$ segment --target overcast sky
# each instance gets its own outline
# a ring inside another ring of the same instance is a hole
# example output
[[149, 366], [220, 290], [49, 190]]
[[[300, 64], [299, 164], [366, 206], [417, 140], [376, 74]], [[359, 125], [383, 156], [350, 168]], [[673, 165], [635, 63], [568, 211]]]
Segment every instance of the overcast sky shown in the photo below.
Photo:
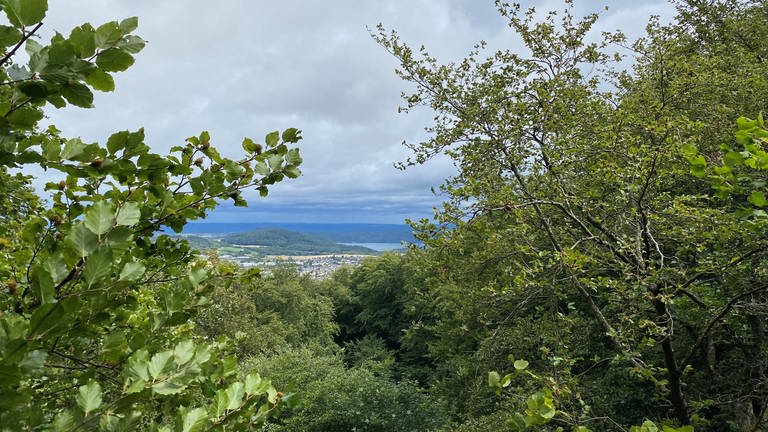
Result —
[[[138, 15], [140, 24], [137, 33], [149, 42], [131, 69], [116, 76], [116, 92], [96, 94], [95, 109], [85, 110], [74, 107], [49, 111], [50, 120], [67, 135], [102, 142], [115, 131], [145, 127], [148, 145], [162, 152], [205, 129], [211, 131], [212, 143], [230, 157], [237, 157], [243, 136], [262, 141], [266, 132], [291, 127], [302, 129], [303, 177], [275, 186], [266, 200], [249, 193], [249, 209], [221, 206], [208, 220], [218, 222], [339, 222], [400, 223], [406, 218], [428, 217], [441, 199], [429, 191], [453, 173], [451, 164], [443, 160], [400, 172], [392, 164], [408, 155], [400, 142], [421, 140], [432, 113], [397, 114], [401, 92], [409, 87], [395, 76], [396, 60], [374, 42], [366, 29], [380, 23], [399, 32], [404, 41], [416, 47], [423, 44], [442, 61], [459, 60], [477, 41], [487, 40], [493, 48], [518, 48], [504, 20], [496, 13], [492, 0], [219, 0], [49, 0], [50, 9], [45, 22], [46, 40], [54, 30], [67, 34], [72, 27], [88, 21], [96, 26], [107, 21]], [[576, 1], [578, 9], [608, 5], [596, 31], [620, 29], [629, 35], [639, 35], [651, 13], [669, 19], [675, 10], [664, 1]], [[542, 9], [559, 8], [561, 1], [528, 2]]]

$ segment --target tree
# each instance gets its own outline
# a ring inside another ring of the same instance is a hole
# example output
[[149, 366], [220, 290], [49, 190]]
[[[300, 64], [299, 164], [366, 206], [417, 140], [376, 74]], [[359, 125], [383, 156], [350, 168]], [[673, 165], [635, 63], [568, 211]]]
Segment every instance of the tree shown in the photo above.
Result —
[[[0, 60], [0, 164], [3, 168], [3, 193], [0, 203], [4, 223], [0, 237], [0, 280], [5, 288], [0, 298], [0, 420], [4, 430], [122, 430], [195, 431], [262, 423], [279, 409], [283, 395], [256, 373], [236, 377], [236, 358], [226, 355], [225, 345], [195, 337], [189, 320], [206, 301], [208, 292], [233, 272], [212, 267], [182, 241], [174, 240], [160, 231], [166, 227], [179, 232], [187, 221], [202, 218], [222, 200], [231, 198], [237, 206], [247, 205], [240, 191], [255, 189], [265, 196], [271, 184], [300, 175], [298, 149], [288, 147], [302, 139], [297, 128], [266, 135], [264, 147], [247, 138], [243, 142], [245, 156], [237, 160], [220, 157], [207, 132], [191, 137], [168, 156], [152, 153], [141, 130], [116, 132], [104, 146], [61, 137], [55, 126], [41, 131], [37, 124], [48, 104], [60, 109], [69, 104], [90, 109], [94, 91], [113, 91], [113, 74], [129, 68], [145, 42], [133, 33], [138, 24], [136, 17], [95, 27], [83, 23], [67, 36], [57, 33], [46, 46], [35, 39], [47, 9], [47, 0], [1, 0], [9, 25], [0, 25], [0, 42], [6, 54]], [[7, 176], [6, 168], [23, 169], [30, 164], [61, 173], [63, 180], [47, 184], [53, 205], [42, 208], [33, 197], [26, 208], [17, 204], [32, 194], [24, 178]], [[30, 57], [25, 64], [18, 54], [23, 47]]]
[[[502, 50], [484, 56], [484, 42], [459, 63], [441, 64], [424, 49], [417, 53], [382, 27], [373, 37], [400, 61], [399, 75], [416, 86], [415, 92], [405, 96], [405, 112], [427, 105], [436, 115], [428, 141], [408, 145], [415, 155], [402, 166], [424, 163], [438, 153], [453, 158], [459, 173], [441, 186], [449, 201], [437, 213], [437, 226], [423, 220], [420, 225], [427, 248], [426, 255], [439, 280], [434, 289], [438, 298], [465, 317], [462, 339], [472, 351], [492, 346], [490, 365], [526, 346], [517, 339], [505, 340], [499, 336], [527, 328], [538, 333], [527, 337], [539, 348], [531, 367], [549, 373], [545, 390], [562, 414], [555, 421], [579, 428], [592, 419], [610, 417], [623, 424], [637, 423], [634, 415], [708, 425], [714, 430], [757, 430], [764, 424], [766, 408], [764, 314], [766, 283], [764, 221], [751, 220], [747, 225], [728, 205], [712, 200], [707, 183], [690, 175], [691, 143], [707, 158], [720, 158], [719, 143], [730, 141], [732, 126], [739, 115], [757, 116], [768, 95], [764, 46], [758, 42], [768, 20], [768, 9], [763, 1], [679, 1], [677, 21], [664, 27], [652, 19], [647, 36], [627, 47], [623, 35], [609, 32], [597, 43], [585, 41], [599, 15], [575, 18], [570, 10], [535, 21], [536, 12], [498, 1], [495, 6], [522, 40], [525, 53]], [[609, 386], [593, 386], [608, 373], [622, 378], [624, 389], [650, 388], [661, 399], [645, 398], [636, 411], [620, 409], [620, 398], [603, 397]], [[496, 308], [485, 315], [472, 315], [472, 302], [462, 301], [461, 294]], [[624, 48], [633, 56], [634, 68], [628, 72], [617, 62]], [[449, 340], [436, 346], [450, 347], [459, 336], [437, 331]], [[524, 322], [543, 323], [538, 329], [522, 326]], [[442, 361], [462, 355], [448, 352]], [[753, 27], [762, 29], [753, 34], [743, 29]]]

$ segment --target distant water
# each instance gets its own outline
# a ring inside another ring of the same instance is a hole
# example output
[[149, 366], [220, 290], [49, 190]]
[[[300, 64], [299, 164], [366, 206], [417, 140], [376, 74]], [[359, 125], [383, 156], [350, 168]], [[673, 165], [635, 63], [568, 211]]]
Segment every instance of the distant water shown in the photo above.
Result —
[[402, 243], [340, 243], [340, 244], [352, 246], [360, 246], [369, 248], [379, 252], [381, 252], [401, 249], [405, 249]]
[[404, 224], [359, 224], [355, 223], [345, 224], [279, 223], [190, 223], [184, 227], [184, 234], [190, 235], [215, 236], [245, 232], [263, 228], [279, 228], [301, 233], [319, 236], [336, 243], [361, 244], [381, 244], [382, 250], [400, 249], [400, 241], [411, 242], [415, 241], [412, 228]]

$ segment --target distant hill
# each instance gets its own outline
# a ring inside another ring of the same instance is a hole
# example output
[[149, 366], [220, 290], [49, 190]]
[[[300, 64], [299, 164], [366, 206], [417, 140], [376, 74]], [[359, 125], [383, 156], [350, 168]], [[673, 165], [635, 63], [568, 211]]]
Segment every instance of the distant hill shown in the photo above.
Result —
[[265, 255], [304, 255], [340, 253], [353, 254], [378, 254], [375, 250], [360, 246], [353, 246], [338, 244], [321, 237], [315, 235], [300, 233], [278, 228], [264, 228], [242, 233], [229, 234], [221, 238], [221, 243], [236, 246], [259, 246], [258, 253]]
[[200, 222], [187, 224], [184, 228], [184, 234], [188, 235], [203, 234], [213, 234], [219, 236], [223, 236], [228, 234], [243, 233], [261, 229], [280, 229], [300, 233], [313, 235], [337, 243], [388, 243], [415, 242], [410, 226], [403, 224], [362, 224], [358, 223], [344, 224], [304, 223], [218, 223]]

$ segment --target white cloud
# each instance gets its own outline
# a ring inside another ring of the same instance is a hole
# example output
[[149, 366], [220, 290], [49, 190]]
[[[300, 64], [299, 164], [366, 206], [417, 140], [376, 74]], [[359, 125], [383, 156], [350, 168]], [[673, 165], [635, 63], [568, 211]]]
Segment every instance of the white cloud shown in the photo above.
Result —
[[[419, 141], [431, 117], [427, 112], [406, 116], [396, 114], [400, 92], [408, 87], [393, 74], [397, 62], [370, 38], [366, 29], [380, 22], [399, 32], [404, 41], [414, 46], [425, 45], [442, 61], [459, 60], [480, 39], [492, 40], [495, 45], [513, 44], [503, 18], [496, 13], [491, 1], [461, 0], [399, 0], [267, 1], [229, 0], [217, 2], [198, 0], [80, 0], [76, 2], [52, 0], [45, 27], [63, 32], [86, 21], [94, 24], [135, 15], [140, 16], [139, 34], [150, 42], [133, 67], [116, 77], [117, 92], [97, 95], [93, 111], [73, 108], [50, 113], [51, 120], [68, 135], [101, 142], [114, 131], [146, 127], [148, 143], [161, 152], [204, 129], [211, 130], [214, 143], [230, 156], [236, 155], [243, 135], [259, 139], [270, 130], [297, 127], [303, 129], [304, 177], [275, 187], [267, 202], [274, 202], [274, 207], [314, 208], [328, 218], [335, 210], [367, 220], [398, 222], [408, 214], [428, 215], [438, 201], [428, 190], [453, 173], [453, 167], [445, 160], [403, 172], [393, 169], [392, 163], [405, 158], [408, 152], [399, 144], [404, 140]], [[618, 25], [625, 30], [642, 28], [644, 14], [658, 10], [656, 3], [643, 3], [630, 7], [614, 0], [616, 12], [608, 12], [605, 26]], [[215, 217], [235, 217], [235, 211], [227, 208]], [[259, 209], [268, 207], [263, 201], [253, 201]], [[546, 5], [560, 5], [549, 0]]]

